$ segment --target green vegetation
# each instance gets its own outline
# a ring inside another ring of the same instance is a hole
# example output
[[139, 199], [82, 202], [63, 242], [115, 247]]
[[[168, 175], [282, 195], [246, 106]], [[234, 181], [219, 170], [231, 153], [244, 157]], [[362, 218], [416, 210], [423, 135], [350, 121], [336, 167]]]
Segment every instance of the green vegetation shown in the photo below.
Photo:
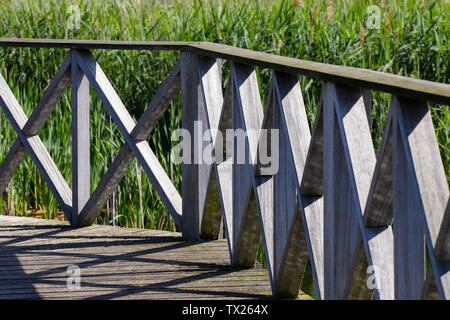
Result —
[[[308, 60], [364, 68], [445, 83], [449, 82], [450, 1], [405, 0], [383, 1], [311, 0], [281, 1], [161, 1], [121, 1], [115, 0], [92, 1], [2, 0], [0, 10], [0, 37], [143, 40], [209, 41]], [[178, 58], [180, 53], [165, 51], [130, 51], [98, 50], [93, 53], [133, 116], [137, 120]], [[29, 116], [68, 51], [59, 49], [0, 48], [0, 71]], [[19, 215], [41, 212], [45, 217], [52, 218], [59, 212], [58, 205], [27, 155], [4, 196], [1, 211]], [[124, 140], [116, 127], [110, 124], [109, 117], [96, 95], [92, 91], [91, 154], [92, 191], [111, 163], [111, 152], [116, 155]], [[70, 90], [67, 90], [40, 135], [65, 178], [70, 182], [71, 144]], [[163, 166], [179, 190], [181, 186], [181, 167], [170, 165], [169, 156], [173, 143], [170, 138], [171, 130], [180, 126], [180, 101], [179, 96], [161, 120], [149, 140]], [[134, 162], [116, 191], [120, 225], [140, 227], [137, 167]], [[174, 224], [144, 173], [142, 179], [143, 208], [145, 227], [174, 230]], [[432, 105], [432, 116], [448, 180], [450, 176], [450, 109], [446, 106]], [[379, 147], [391, 95], [374, 91], [373, 136], [375, 148]], [[322, 83], [306, 77], [300, 77], [309, 119], [312, 126]], [[0, 161], [4, 158], [16, 136], [2, 112], [0, 119]], [[257, 69], [264, 101], [268, 90], [271, 74], [271, 70]], [[373, 28], [367, 9], [369, 5], [377, 5], [380, 9], [379, 28]], [[80, 13], [80, 24], [71, 30], [67, 22], [77, 15], [77, 7]], [[106, 208], [96, 223], [111, 223]], [[224, 62], [224, 86], [227, 79], [229, 63]]]

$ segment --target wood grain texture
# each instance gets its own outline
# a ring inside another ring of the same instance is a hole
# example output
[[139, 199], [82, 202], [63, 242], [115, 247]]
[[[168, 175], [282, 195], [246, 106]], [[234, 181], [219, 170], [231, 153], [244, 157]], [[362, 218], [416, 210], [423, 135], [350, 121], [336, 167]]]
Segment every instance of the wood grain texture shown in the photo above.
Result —
[[99, 97], [124, 137], [126, 142], [136, 157], [163, 202], [167, 208], [177, 226], [181, 227], [181, 217], [182, 201], [180, 196], [150, 147], [147, 141], [135, 141], [131, 136], [135, 123], [101, 68], [89, 52], [84, 52], [78, 51], [79, 58], [77, 61], [80, 68], [86, 76]]
[[[100, 210], [104, 207], [105, 203], [122, 179], [135, 156], [129, 146], [125, 143], [121, 148], [118, 154], [99, 183], [81, 212], [79, 217], [81, 226], [87, 226], [93, 223]], [[152, 131], [175, 95], [179, 92], [180, 82], [179, 76], [180, 70], [180, 61], [173, 68], [168, 77], [157, 92], [132, 131], [131, 136], [138, 141], [145, 140]], [[177, 226], [181, 223], [180, 219], [177, 219]]]
[[28, 120], [26, 116], [10, 89], [2, 76], [0, 76], [0, 105], [8, 118], [18, 137], [25, 148], [46, 182], [50, 190], [53, 194], [68, 220], [71, 221], [72, 209], [72, 192], [57, 167], [38, 135], [29, 137], [24, 134], [22, 130]]
[[252, 179], [258, 147], [259, 132], [261, 128], [263, 119], [263, 110], [254, 67], [238, 64], [233, 64], [231, 69], [233, 82], [232, 99], [232, 116], [234, 133], [244, 133], [240, 137], [236, 135], [233, 141], [233, 165], [232, 176], [233, 186], [232, 197], [233, 205], [232, 232], [233, 236], [232, 243], [232, 261], [233, 265], [250, 267], [254, 265], [261, 235], [256, 202], [256, 197]]
[[[55, 76], [39, 101], [36, 108], [33, 111], [23, 129], [23, 132], [28, 136], [32, 136], [38, 134], [47, 119], [50, 115], [54, 107], [66, 88], [70, 79], [71, 66], [71, 56], [70, 53], [64, 60], [61, 66]], [[19, 138], [17, 138], [0, 167], [0, 193], [5, 190], [26, 154], [26, 149], [21, 143]]]
[[89, 81], [78, 66], [78, 53], [75, 51], [71, 53], [72, 62], [71, 65], [72, 99], [71, 103], [72, 113], [72, 199], [73, 203], [72, 208], [72, 225], [78, 226], [78, 216], [88, 200], [90, 196], [90, 115], [90, 108]]
[[[443, 272], [446, 264], [437, 260], [436, 255], [440, 255], [440, 260], [449, 260], [442, 252], [444, 237], [441, 230], [445, 230], [448, 219], [445, 215], [449, 197], [449, 192], [444, 170], [441, 159], [429, 108], [426, 104], [409, 99], [394, 97], [396, 126], [397, 130], [398, 147], [395, 151], [398, 158], [398, 166], [403, 165], [404, 179], [408, 182], [402, 190], [397, 189], [398, 197], [407, 197], [409, 209], [410, 219], [419, 219], [417, 230], [418, 236], [425, 234], [426, 242], [429, 256], [435, 277], [437, 290], [442, 299], [448, 299], [450, 292], [449, 280]], [[405, 281], [414, 281], [414, 292], [419, 289], [423, 291], [423, 286], [421, 274], [414, 269], [409, 271], [406, 275], [402, 274], [401, 279]], [[422, 268], [420, 255], [411, 262], [406, 259], [401, 261], [405, 264], [420, 264], [414, 268]], [[408, 246], [399, 242], [399, 250], [412, 250], [410, 242]], [[404, 283], [399, 282], [399, 293], [403, 289]], [[400, 235], [400, 239], [404, 239], [407, 235]], [[414, 280], [403, 278], [407, 275]], [[422, 236], [420, 240], [424, 241]]]
[[[18, 217], [0, 216], [0, 263], [2, 267], [0, 271], [0, 299], [170, 299], [267, 299], [271, 297], [268, 275], [261, 265], [248, 270], [231, 267], [225, 240], [188, 242], [183, 241], [180, 233], [152, 230], [132, 229], [95, 225], [81, 229], [73, 229], [66, 222]], [[80, 266], [81, 275], [80, 290], [68, 290], [67, 285], [68, 275], [67, 268], [71, 265]], [[312, 299], [299, 291], [298, 299]]]
[[384, 131], [382, 142], [377, 156], [377, 160], [371, 184], [365, 211], [364, 212], [364, 222], [367, 227], [381, 227], [391, 225], [393, 218], [392, 187], [392, 136], [392, 105], [388, 114]]

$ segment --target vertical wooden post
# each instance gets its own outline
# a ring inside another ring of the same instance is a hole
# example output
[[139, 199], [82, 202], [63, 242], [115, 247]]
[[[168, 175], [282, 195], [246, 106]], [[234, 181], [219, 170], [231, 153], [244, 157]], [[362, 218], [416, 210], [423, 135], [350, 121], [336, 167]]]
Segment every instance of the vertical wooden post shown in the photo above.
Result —
[[[189, 240], [195, 240], [199, 239], [200, 229], [206, 201], [208, 182], [211, 171], [211, 165], [203, 163], [202, 154], [203, 147], [207, 144], [202, 139], [204, 131], [207, 130], [207, 121], [200, 83], [198, 68], [198, 55], [187, 53], [181, 53], [181, 98], [182, 104], [181, 108], [182, 114], [181, 126], [190, 133], [191, 140], [190, 147], [190, 163], [182, 162], [182, 234], [184, 239]], [[187, 152], [184, 148], [183, 152]]]
[[72, 55], [71, 73], [72, 87], [71, 95], [72, 99], [71, 105], [72, 107], [72, 195], [73, 203], [72, 222], [73, 227], [78, 225], [78, 216], [81, 211], [88, 200], [90, 196], [90, 150], [89, 127], [89, 82], [87, 78], [80, 69], [77, 62], [78, 58], [76, 50]]

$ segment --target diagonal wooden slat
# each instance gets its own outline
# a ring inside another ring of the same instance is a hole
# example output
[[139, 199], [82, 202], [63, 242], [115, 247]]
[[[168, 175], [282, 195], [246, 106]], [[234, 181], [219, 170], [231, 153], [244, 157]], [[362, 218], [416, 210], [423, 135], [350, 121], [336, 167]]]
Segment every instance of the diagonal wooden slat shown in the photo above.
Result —
[[[133, 152], [127, 144], [124, 144], [108, 170], [105, 175], [101, 180], [80, 214], [80, 222], [82, 226], [86, 226], [92, 224], [99, 212], [104, 207], [105, 203], [120, 182], [134, 158]], [[155, 95], [152, 101], [139, 120], [131, 133], [138, 140], [145, 136], [141, 133], [141, 129], [146, 134], [151, 132], [164, 112], [166, 110], [173, 98], [178, 92], [180, 88], [180, 63], [178, 62], [169, 74], [169, 75], [161, 87]]]
[[377, 162], [375, 167], [374, 174], [372, 179], [364, 216], [364, 222], [367, 227], [384, 227], [392, 224], [393, 215], [392, 192], [392, 110], [392, 105], [387, 117], [383, 138], [377, 158]]
[[393, 108], [393, 206], [394, 230], [394, 255], [395, 289], [395, 299], [420, 299], [422, 294], [425, 283], [425, 272], [424, 231], [421, 224], [421, 218], [419, 214], [421, 205], [421, 201], [417, 196], [419, 191], [415, 179], [414, 169], [411, 162], [408, 158], [410, 157], [406, 150], [407, 148], [405, 138], [401, 128], [403, 122], [399, 102], [394, 95]]
[[[402, 227], [399, 231], [410, 234], [399, 234], [400, 240], [397, 244], [399, 253], [410, 253], [416, 247], [411, 243], [411, 238], [416, 239], [418, 245], [423, 239], [423, 232], [425, 235], [429, 256], [433, 268], [438, 292], [443, 299], [450, 299], [450, 278], [441, 272], [445, 265], [442, 261], [449, 260], [442, 251], [444, 238], [442, 230], [445, 230], [449, 219], [445, 215], [449, 197], [449, 191], [442, 162], [440, 156], [430, 111], [426, 103], [403, 98], [394, 97], [395, 116], [397, 131], [397, 147], [395, 151], [397, 156], [395, 166], [402, 166], [399, 179], [404, 179], [408, 182], [401, 190], [399, 185], [394, 186], [395, 194], [401, 199], [408, 200], [408, 218], [402, 210], [394, 211], [394, 233], [398, 227], [398, 217], [412, 223]], [[408, 259], [399, 260], [398, 269], [405, 272], [400, 275], [396, 274], [399, 278], [398, 285], [398, 297], [414, 298], [423, 287], [423, 256], [418, 254]], [[410, 282], [410, 287], [406, 287], [406, 281]], [[420, 223], [418, 227], [414, 226], [416, 222]], [[442, 260], [438, 261], [436, 257], [438, 255]], [[393, 201], [395, 208], [397, 198]], [[415, 231], [414, 238], [410, 235]], [[407, 246], [406, 241], [410, 241]]]
[[307, 156], [304, 173], [302, 177], [301, 186], [301, 194], [307, 196], [321, 196], [323, 193], [323, 163], [322, 165], [323, 157], [323, 98], [324, 90], [322, 90], [319, 100], [311, 140], [309, 144], [308, 154]]
[[[286, 254], [281, 259], [282, 267], [280, 277], [279, 295], [294, 296], [300, 288], [295, 285], [303, 271], [307, 255], [309, 255], [318, 297], [322, 297], [323, 289], [323, 255], [322, 230], [323, 226], [322, 217], [322, 198], [301, 196], [301, 182], [305, 173], [305, 169], [311, 137], [300, 87], [297, 76], [276, 72], [274, 74], [276, 103], [275, 114], [279, 113], [281, 117], [279, 126], [281, 130], [280, 140], [286, 140], [286, 151], [280, 151], [280, 159], [283, 153], [287, 155], [286, 161], [280, 160], [280, 169], [282, 163], [286, 162], [290, 171], [288, 175], [292, 181], [291, 189], [297, 191], [293, 202], [298, 208], [295, 216], [282, 223], [291, 228], [287, 235], [283, 250]], [[276, 225], [283, 221], [280, 214], [276, 214]], [[283, 284], [290, 285], [282, 288]], [[275, 234], [281, 234], [278, 230]], [[280, 142], [280, 146], [284, 143]]]
[[0, 104], [18, 136], [18, 137], [43, 177], [47, 184], [67, 218], [71, 222], [72, 206], [72, 193], [64, 178], [59, 171], [56, 165], [46, 149], [38, 135], [28, 136], [22, 131], [28, 120], [25, 114], [2, 76], [0, 76]]
[[99, 97], [124, 137], [127, 144], [134, 154], [137, 159], [168, 210], [177, 226], [181, 227], [181, 210], [182, 208], [180, 196], [151, 149], [147, 141], [135, 141], [131, 135], [135, 125], [134, 121], [128, 112], [114, 89], [99, 65], [91, 54], [85, 51], [77, 51], [78, 57], [77, 61], [80, 68], [86, 76]]
[[[128, 145], [124, 144], [121, 148], [118, 154], [93, 193], [80, 214], [80, 224], [83, 226], [91, 225], [113, 191], [122, 179], [135, 156]], [[168, 77], [155, 95], [152, 101], [137, 123], [131, 133], [138, 141], [151, 132], [164, 112], [167, 108], [174, 97], [180, 89], [180, 63], [178, 62], [169, 74]], [[177, 225], [180, 225], [180, 221], [177, 221]]]

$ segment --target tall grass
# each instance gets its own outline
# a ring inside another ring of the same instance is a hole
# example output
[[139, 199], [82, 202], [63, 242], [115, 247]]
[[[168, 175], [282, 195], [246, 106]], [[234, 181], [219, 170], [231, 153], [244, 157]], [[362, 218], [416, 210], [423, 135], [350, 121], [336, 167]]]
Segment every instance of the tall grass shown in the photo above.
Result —
[[[120, 1], [116, 0], [90, 1], [2, 0], [0, 8], [0, 37], [144, 40], [211, 41], [275, 54], [322, 62], [364, 68], [445, 83], [449, 82], [449, 69], [450, 5], [448, 0], [423, 1], [403, 0], [383, 1], [311, 0], [275, 1], [180, 1]], [[167, 51], [133, 51], [95, 50], [94, 54], [130, 112], [137, 119], [141, 115], [172, 66], [179, 57], [179, 53]], [[59, 49], [0, 48], [0, 71], [29, 116], [68, 51]], [[117, 223], [123, 226], [141, 226], [140, 211], [146, 228], [175, 230], [174, 223], [144, 173], [140, 191], [137, 177], [138, 171], [133, 163], [116, 191]], [[58, 205], [28, 156], [20, 167], [6, 193], [2, 197], [2, 212], [9, 211], [13, 214], [24, 215], [38, 212], [49, 218], [61, 215]], [[111, 163], [111, 149], [115, 155], [125, 140], [113, 124], [113, 139], [110, 138], [109, 117], [96, 95], [92, 91], [91, 120], [91, 186], [93, 190]], [[71, 144], [70, 90], [67, 90], [40, 135], [65, 178], [70, 182]], [[181, 167], [170, 164], [169, 155], [173, 144], [170, 139], [171, 130], [180, 126], [180, 97], [178, 96], [163, 117], [149, 139], [150, 144], [177, 188], [181, 189]], [[450, 176], [450, 112], [447, 106], [432, 104], [432, 115], [448, 181]], [[374, 147], [378, 149], [384, 126], [390, 98], [389, 94], [374, 91], [373, 128]], [[300, 76], [307, 113], [312, 127], [321, 87], [321, 82]], [[0, 160], [3, 159], [16, 136], [3, 114], [0, 114]], [[381, 15], [379, 28], [368, 29], [368, 5], [378, 5]], [[257, 68], [262, 98], [264, 102], [268, 90], [271, 74], [270, 70]], [[74, 14], [74, 4], [79, 9], [81, 19], [78, 28], [70, 29], [67, 23]], [[110, 214], [104, 209], [96, 223], [112, 223]], [[227, 81], [229, 62], [224, 62], [224, 86]], [[139, 194], [143, 197], [141, 207]]]

